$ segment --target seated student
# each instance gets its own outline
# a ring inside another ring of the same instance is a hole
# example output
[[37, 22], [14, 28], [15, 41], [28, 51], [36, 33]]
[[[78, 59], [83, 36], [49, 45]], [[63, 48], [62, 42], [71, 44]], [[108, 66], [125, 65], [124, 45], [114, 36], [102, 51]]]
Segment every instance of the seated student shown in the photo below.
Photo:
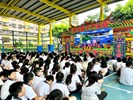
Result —
[[69, 92], [67, 86], [64, 84], [62, 82], [64, 78], [64, 74], [62, 72], [58, 72], [56, 75], [56, 82], [52, 84], [51, 89], [51, 91], [57, 89], [61, 90], [63, 94], [63, 98], [69, 98]]
[[93, 59], [92, 61], [94, 65], [92, 70], [97, 72], [98, 74], [101, 69], [100, 65], [97, 59]]
[[57, 89], [56, 89], [52, 91], [51, 91], [47, 98], [45, 99], [48, 100], [63, 100], [63, 95], [61, 90]]
[[64, 75], [64, 81], [66, 78], [70, 72], [70, 63], [68, 62], [66, 62], [64, 68], [63, 66], [63, 70], [61, 71]]
[[16, 72], [16, 77], [19, 81], [23, 82], [23, 75], [29, 72], [29, 69], [26, 67], [21, 67], [20, 72]]
[[106, 61], [102, 61], [101, 64], [101, 70], [100, 70], [102, 75], [105, 76], [108, 71], [107, 64], [107, 62]]
[[82, 88], [82, 84], [80, 80], [78, 75], [76, 73], [77, 69], [76, 65], [72, 64], [71, 63], [70, 70], [70, 74], [67, 76], [66, 81], [67, 86], [69, 91], [70, 91], [71, 94], [75, 94], [79, 92], [81, 89]]
[[24, 80], [23, 78], [24, 82], [24, 86], [26, 90], [26, 94], [21, 98], [24, 100], [29, 100], [27, 99], [34, 100], [38, 100], [38, 96], [37, 95], [32, 88], [31, 85], [33, 82], [33, 74], [31, 73], [28, 73], [24, 74], [24, 78], [23, 76]]
[[116, 67], [114, 67], [114, 68], [116, 72], [121, 68], [121, 62], [122, 64], [121, 59], [122, 58], [117, 58]]
[[107, 93], [105, 92], [101, 92], [100, 88], [101, 86], [98, 82], [99, 77], [98, 76], [97, 72], [93, 71], [92, 73], [91, 71], [88, 77], [88, 85], [84, 85], [82, 88], [82, 92], [81, 96], [82, 100], [103, 100], [107, 95]]
[[22, 100], [21, 97], [25, 95], [26, 91], [23, 83], [21, 82], [15, 82], [17, 83], [13, 83], [10, 87], [9, 89], [10, 95], [8, 95], [8, 97], [4, 100]]
[[122, 62], [121, 63], [120, 68], [117, 69], [117, 75], [120, 76], [121, 70], [121, 68], [125, 68], [126, 66], [126, 64], [127, 58], [122, 58]]
[[40, 77], [43, 75], [43, 70], [40, 68], [35, 68], [33, 71], [34, 75], [35, 73], [33, 84], [32, 82], [32, 86], [36, 92], [38, 86], [39, 86], [40, 83], [44, 81], [44, 79]]
[[121, 72], [119, 81], [120, 81], [121, 84], [128, 85], [132, 86], [133, 84], [133, 69], [131, 69], [132, 65], [132, 61], [127, 61], [126, 63], [126, 67], [121, 68]]
[[37, 87], [37, 91], [39, 98], [39, 100], [45, 100], [50, 93], [50, 87], [52, 84], [54, 80], [54, 77], [52, 75], [49, 75], [46, 77], [46, 81], [43, 82], [39, 84], [38, 89]]
[[10, 85], [14, 83], [16, 80], [16, 72], [13, 70], [6, 70], [7, 74], [7, 81], [2, 85], [1, 90], [1, 99], [6, 99], [6, 98], [9, 94], [9, 89]]

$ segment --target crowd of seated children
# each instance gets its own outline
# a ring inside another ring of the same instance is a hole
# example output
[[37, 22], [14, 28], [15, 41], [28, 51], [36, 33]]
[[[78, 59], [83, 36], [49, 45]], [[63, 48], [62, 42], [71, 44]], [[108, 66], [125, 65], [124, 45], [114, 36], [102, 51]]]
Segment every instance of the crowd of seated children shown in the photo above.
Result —
[[[72, 95], [79, 93], [81, 93], [81, 96], [82, 100], [94, 100], [103, 100], [107, 95], [107, 93], [100, 90], [101, 85], [102, 87], [103, 80], [104, 82], [103, 77], [109, 75], [111, 71], [117, 71], [118, 74], [119, 72], [120, 78], [120, 83], [126, 85], [132, 85], [133, 78], [132, 59], [121, 58], [117, 58], [117, 61], [114, 57], [110, 58], [106, 56], [107, 57], [99, 57], [95, 56], [91, 53], [77, 54], [68, 53], [63, 53], [59, 54], [54, 52], [49, 53], [47, 52], [37, 52], [33, 51], [24, 53], [25, 52], [21, 52], [15, 51], [14, 52], [2, 53], [0, 55], [1, 56], [0, 63], [0, 94], [1, 100], [6, 100], [10, 98], [10, 100], [16, 100], [16, 98], [22, 100], [54, 100], [53, 97], [55, 96], [54, 93], [57, 94], [54, 91], [58, 91], [60, 99], [58, 100], [76, 100], [76, 98], [71, 96]], [[14, 84], [18, 84], [18, 90], [14, 85]], [[14, 88], [14, 90], [13, 91], [10, 89]]]

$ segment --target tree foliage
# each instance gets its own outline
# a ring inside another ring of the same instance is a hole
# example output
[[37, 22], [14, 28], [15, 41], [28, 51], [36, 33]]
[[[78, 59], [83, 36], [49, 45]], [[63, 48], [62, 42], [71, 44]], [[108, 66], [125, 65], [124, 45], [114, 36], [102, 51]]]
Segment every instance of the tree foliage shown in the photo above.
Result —
[[69, 29], [69, 25], [61, 23], [62, 24], [56, 24], [54, 25], [52, 30], [53, 34], [54, 37], [58, 38], [60, 34], [61, 33], [68, 30]]
[[112, 15], [113, 17], [113, 19], [118, 20], [123, 20], [132, 19], [133, 17], [133, 0], [128, 0], [128, 2], [123, 6], [122, 6], [119, 4], [117, 5], [115, 10], [114, 11]]

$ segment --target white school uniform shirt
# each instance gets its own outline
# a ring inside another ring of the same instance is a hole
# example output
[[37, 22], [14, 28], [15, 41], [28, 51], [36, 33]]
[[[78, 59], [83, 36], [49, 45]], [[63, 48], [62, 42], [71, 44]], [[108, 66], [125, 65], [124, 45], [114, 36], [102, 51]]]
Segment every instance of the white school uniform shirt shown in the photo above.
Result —
[[[45, 96], [50, 94], [50, 85], [49, 84], [45, 82], [41, 82], [38, 87], [37, 90], [38, 96], [40, 96], [45, 97]], [[43, 100], [45, 100], [44, 98]]]
[[59, 65], [60, 65], [60, 69], [64, 69], [62, 68], [64, 67], [66, 62], [68, 61], [64, 60], [62, 61], [61, 61]]
[[92, 70], [92, 71], [96, 71], [98, 74], [99, 72], [101, 69], [101, 68], [99, 64], [94, 64], [94, 66]]
[[77, 68], [76, 74], [81, 76], [81, 69], [83, 69], [82, 65], [80, 65], [82, 64], [78, 62], [76, 63], [75, 64]]
[[64, 81], [68, 75], [69, 73], [70, 75], [70, 68], [66, 68], [61, 71], [64, 75]]
[[9, 69], [14, 69], [12, 65], [12, 61], [10, 60], [11, 61], [7, 61], [5, 64], [5, 66], [9, 66]]
[[116, 65], [118, 69], [121, 68], [121, 63], [123, 62], [117, 62]]
[[117, 60], [116, 59], [112, 59], [111, 61], [110, 59], [110, 63], [112, 66], [116, 64], [117, 62]]
[[71, 91], [71, 92], [76, 90], [77, 89], [76, 84], [77, 83], [81, 83], [81, 82], [77, 74], [73, 74], [72, 76], [71, 83], [68, 85], [67, 86], [69, 91]]
[[6, 99], [7, 97], [10, 93], [9, 94], [9, 89], [10, 85], [14, 83], [14, 81], [10, 80], [8, 80], [2, 85], [1, 90], [1, 99]]
[[16, 72], [16, 77], [19, 81], [23, 82], [23, 75], [18, 72]]
[[34, 91], [31, 86], [24, 84], [25, 90], [26, 88], [26, 92], [25, 96], [21, 97], [22, 100], [28, 100], [28, 99], [32, 100], [33, 98], [37, 96], [37, 95]]
[[0, 86], [4, 84], [2, 80], [1, 79], [0, 77]]
[[99, 100], [97, 96], [99, 94], [101, 94], [100, 85], [100, 83], [99, 85], [96, 81], [93, 85], [87, 87], [85, 86], [82, 87], [82, 92], [81, 96], [82, 100]]
[[121, 62], [123, 63], [121, 63], [121, 68], [125, 68], [126, 67], [126, 63]]
[[65, 84], [61, 83], [60, 83], [54, 82], [56, 83], [53, 83], [51, 87], [51, 91], [57, 89], [61, 90], [63, 94], [63, 97], [69, 96], [69, 92], [67, 86]]
[[34, 80], [31, 86], [35, 89], [33, 90], [37, 90], [38, 87], [40, 83], [44, 81], [44, 79], [40, 77], [36, 76], [34, 76]]
[[122, 68], [121, 71], [120, 80], [119, 78], [120, 83], [124, 84], [125, 85], [133, 85], [133, 69], [126, 67], [124, 68]]

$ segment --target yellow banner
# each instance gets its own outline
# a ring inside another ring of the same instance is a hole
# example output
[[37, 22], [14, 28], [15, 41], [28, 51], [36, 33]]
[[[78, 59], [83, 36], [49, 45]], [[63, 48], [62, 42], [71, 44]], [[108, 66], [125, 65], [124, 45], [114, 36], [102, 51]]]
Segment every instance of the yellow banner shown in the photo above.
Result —
[[24, 24], [25, 28], [23, 29], [27, 32], [30, 32], [30, 23], [26, 22]]
[[9, 30], [9, 18], [7, 17], [2, 17], [2, 29], [5, 30]]

